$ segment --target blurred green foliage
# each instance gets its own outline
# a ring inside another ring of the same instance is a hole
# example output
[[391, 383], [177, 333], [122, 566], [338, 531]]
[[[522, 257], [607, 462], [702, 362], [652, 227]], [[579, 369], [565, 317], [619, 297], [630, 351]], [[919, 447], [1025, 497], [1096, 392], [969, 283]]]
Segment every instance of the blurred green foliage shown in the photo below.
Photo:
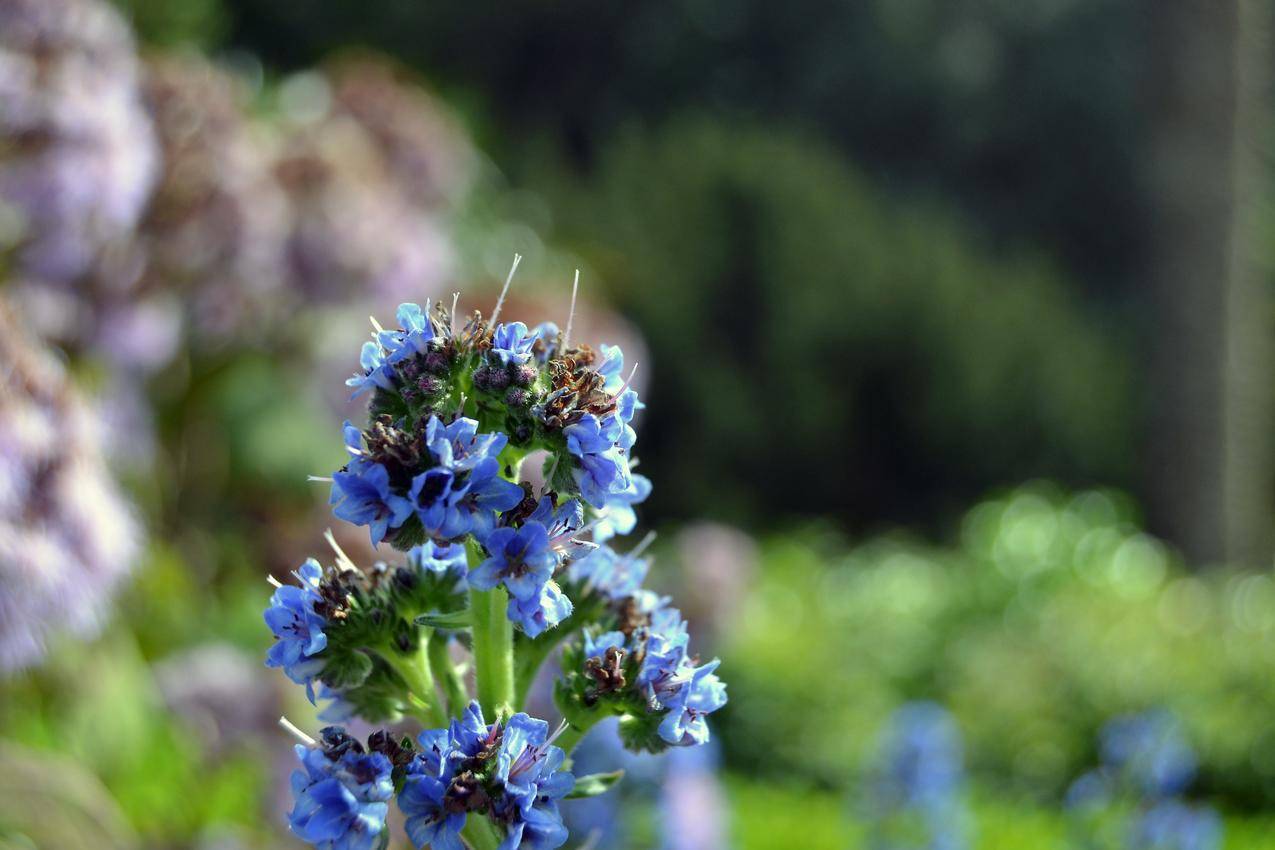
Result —
[[867, 518], [914, 522], [952, 515], [990, 488], [1031, 475], [1120, 484], [1130, 477], [1133, 399], [1130, 356], [1115, 331], [1077, 305], [1063, 276], [1037, 256], [993, 252], [951, 216], [923, 204], [891, 202], [815, 139], [750, 125], [687, 119], [656, 133], [633, 132], [607, 151], [587, 179], [544, 168], [540, 185], [558, 219], [559, 235], [586, 258], [611, 299], [646, 331], [655, 360], [640, 454], [658, 483], [651, 503], [657, 516], [714, 514], [757, 527], [786, 514], [829, 515], [851, 524]]
[[[943, 550], [901, 538], [882, 538], [843, 552], [831, 537], [817, 532], [773, 540], [766, 548], [764, 569], [726, 655], [732, 690], [729, 726], [722, 734], [735, 762], [766, 776], [806, 776], [832, 788], [847, 787], [869, 749], [876, 728], [899, 701], [919, 697], [937, 698], [953, 711], [963, 730], [974, 775], [999, 787], [1050, 798], [1095, 760], [1092, 743], [1103, 720], [1120, 713], [1164, 705], [1181, 715], [1202, 761], [1202, 789], [1245, 807], [1275, 800], [1275, 738], [1267, 721], [1275, 707], [1275, 686], [1267, 673], [1275, 661], [1275, 580], [1264, 574], [1220, 571], [1189, 576], [1160, 542], [1140, 532], [1120, 499], [1095, 491], [1073, 496], [1035, 485], [981, 505], [965, 516], [959, 547]], [[770, 743], [763, 753], [746, 743], [763, 739]]]

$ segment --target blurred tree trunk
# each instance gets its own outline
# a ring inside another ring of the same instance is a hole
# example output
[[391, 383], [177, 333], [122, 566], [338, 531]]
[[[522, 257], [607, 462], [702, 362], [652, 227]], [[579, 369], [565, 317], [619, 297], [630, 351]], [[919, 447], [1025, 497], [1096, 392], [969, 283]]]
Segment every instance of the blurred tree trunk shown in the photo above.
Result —
[[1273, 460], [1271, 332], [1272, 308], [1268, 282], [1259, 263], [1259, 203], [1269, 188], [1261, 143], [1267, 121], [1266, 66], [1268, 61], [1265, 5], [1247, 0], [1149, 0], [1147, 20], [1153, 23], [1149, 170], [1151, 276], [1156, 304], [1151, 355], [1148, 501], [1153, 529], [1178, 544], [1192, 561], [1267, 565], [1271, 560]]

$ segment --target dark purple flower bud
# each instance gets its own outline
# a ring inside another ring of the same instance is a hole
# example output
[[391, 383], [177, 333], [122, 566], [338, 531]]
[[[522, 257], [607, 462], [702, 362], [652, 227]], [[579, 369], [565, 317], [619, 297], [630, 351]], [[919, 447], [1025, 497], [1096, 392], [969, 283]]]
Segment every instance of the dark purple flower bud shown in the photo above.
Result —
[[528, 364], [514, 367], [510, 379], [515, 385], [522, 387], [528, 387], [533, 384], [538, 374], [536, 368]]
[[514, 407], [521, 407], [527, 405], [530, 400], [530, 393], [525, 389], [515, 387], [509, 389], [505, 396], [505, 403]]

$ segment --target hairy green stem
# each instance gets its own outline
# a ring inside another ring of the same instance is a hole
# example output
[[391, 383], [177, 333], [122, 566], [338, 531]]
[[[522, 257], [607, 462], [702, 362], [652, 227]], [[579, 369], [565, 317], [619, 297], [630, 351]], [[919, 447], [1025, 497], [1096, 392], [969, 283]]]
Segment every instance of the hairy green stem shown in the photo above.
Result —
[[[487, 592], [470, 588], [470, 601], [472, 620], [473, 653], [478, 699], [489, 719], [496, 719], [512, 713], [514, 696], [513, 629], [506, 612], [508, 597], [504, 587], [499, 586]], [[470, 570], [476, 569], [481, 562], [482, 554], [477, 544], [471, 541], [466, 544]]]
[[468, 703], [468, 695], [461, 677], [449, 654], [448, 641], [436, 637], [430, 641], [428, 649], [429, 664], [434, 677], [441, 687], [446, 700], [448, 714], [452, 717], [459, 717]]
[[486, 817], [476, 813], [472, 813], [467, 817], [465, 826], [462, 830], [462, 835], [467, 845], [473, 850], [496, 850], [500, 842], [500, 837], [495, 827]]
[[428, 650], [433, 629], [423, 628], [417, 652], [411, 656], [402, 656], [392, 648], [382, 654], [385, 659], [406, 682], [411, 693], [419, 700], [419, 705], [413, 705], [417, 717], [430, 728], [443, 728], [446, 724], [446, 716], [442, 709], [436, 689], [428, 658]]

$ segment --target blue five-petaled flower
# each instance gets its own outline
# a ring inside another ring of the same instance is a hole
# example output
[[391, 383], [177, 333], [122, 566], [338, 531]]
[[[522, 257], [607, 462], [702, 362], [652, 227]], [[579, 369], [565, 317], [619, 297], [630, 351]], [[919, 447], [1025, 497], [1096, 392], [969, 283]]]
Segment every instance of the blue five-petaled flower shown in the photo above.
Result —
[[365, 753], [355, 748], [348, 748], [339, 754], [297, 744], [296, 751], [303, 768], [293, 772], [291, 780], [295, 806], [289, 816], [290, 828], [297, 836], [323, 850], [372, 850], [385, 827], [389, 799], [393, 798], [392, 765], [382, 753]]

